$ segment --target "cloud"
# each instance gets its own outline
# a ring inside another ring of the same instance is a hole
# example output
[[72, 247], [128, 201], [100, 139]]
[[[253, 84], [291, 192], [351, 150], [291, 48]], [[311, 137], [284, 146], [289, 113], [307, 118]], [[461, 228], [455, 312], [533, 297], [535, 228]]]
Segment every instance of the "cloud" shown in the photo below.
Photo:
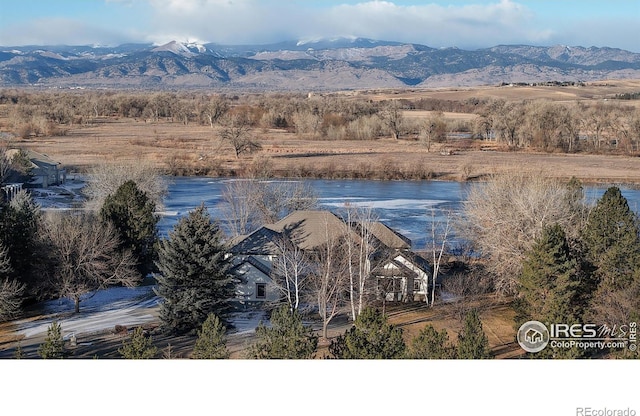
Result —
[[638, 26], [630, 16], [628, 22], [613, 22], [596, 17], [591, 21], [578, 22], [567, 16], [559, 16], [552, 21], [539, 15], [516, 0], [496, 0], [492, 2], [453, 1], [446, 7], [444, 2], [433, 3], [389, 1], [364, 1], [357, 3], [348, 0], [336, 1], [276, 0], [103, 0], [112, 17], [98, 15], [94, 20], [81, 21], [70, 18], [46, 18], [11, 27], [0, 28], [0, 38], [4, 44], [85, 43], [114, 44], [128, 42], [152, 42], [160, 44], [173, 40], [187, 40], [228, 44], [262, 44], [290, 40], [301, 40], [340, 36], [350, 36], [418, 43], [434, 47], [456, 46], [468, 49], [493, 46], [499, 44], [529, 44], [544, 45], [563, 43], [570, 45], [603, 44], [637, 50]]
[[264, 43], [287, 39], [299, 39], [338, 36], [354, 36], [422, 43], [433, 46], [455, 46], [468, 47], [492, 45], [496, 43], [539, 41], [548, 37], [549, 29], [535, 29], [529, 23], [533, 13], [522, 5], [509, 0], [486, 4], [471, 4], [459, 6], [442, 6], [435, 4], [406, 6], [387, 1], [370, 1], [354, 4], [344, 4], [322, 8], [306, 5], [300, 2], [243, 0], [148, 0], [154, 15], [150, 40], [169, 40], [167, 34], [184, 38], [197, 38], [219, 43]]
[[62, 44], [71, 45], [99, 44], [106, 45], [117, 45], [130, 40], [135, 34], [129, 31], [119, 30], [73, 19], [63, 18], [39, 18], [26, 23], [22, 23], [18, 26], [9, 26], [0, 29], [0, 38], [5, 46], [34, 45], [58, 45]]

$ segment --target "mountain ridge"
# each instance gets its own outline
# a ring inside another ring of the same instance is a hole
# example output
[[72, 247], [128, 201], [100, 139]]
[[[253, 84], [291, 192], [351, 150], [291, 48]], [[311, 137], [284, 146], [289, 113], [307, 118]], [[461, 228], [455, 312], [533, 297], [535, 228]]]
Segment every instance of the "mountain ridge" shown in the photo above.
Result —
[[0, 46], [0, 87], [34, 86], [38, 87], [141, 88], [238, 88], [264, 90], [334, 90], [339, 89], [462, 86], [523, 82], [581, 82], [612, 78], [640, 78], [640, 54], [610, 47], [502, 45], [476, 50], [465, 50], [453, 47], [439, 49], [419, 44], [356, 38], [334, 38], [302, 41], [288, 41], [264, 45], [226, 45], [206, 43], [172, 41], [162, 45], [144, 44], [126, 44], [114, 47], [90, 45], [60, 46]]

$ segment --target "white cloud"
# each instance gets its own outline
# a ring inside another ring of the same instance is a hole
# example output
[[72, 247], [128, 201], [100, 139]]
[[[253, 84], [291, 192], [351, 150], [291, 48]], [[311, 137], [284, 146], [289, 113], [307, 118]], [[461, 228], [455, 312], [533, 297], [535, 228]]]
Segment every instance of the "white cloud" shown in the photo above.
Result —
[[61, 44], [72, 45], [98, 44], [117, 45], [129, 41], [136, 35], [129, 31], [121, 29], [116, 30], [111, 28], [67, 18], [44, 18], [31, 21], [27, 24], [20, 24], [20, 26], [9, 26], [0, 29], [0, 38], [5, 46], [34, 45], [57, 45]]
[[488, 46], [497, 43], [536, 41], [544, 40], [548, 35], [548, 29], [536, 30], [527, 23], [531, 21], [532, 14], [526, 7], [509, 0], [488, 4], [473, 4], [458, 6], [442, 6], [435, 4], [412, 6], [399, 5], [389, 1], [372, 1], [321, 8], [306, 7], [299, 2], [239, 0], [148, 0], [154, 13], [151, 40], [168, 39], [167, 33], [182, 38], [194, 37], [220, 43], [263, 43], [287, 39], [339, 36], [355, 36], [422, 43], [434, 46]]
[[351, 36], [419, 43], [434, 47], [457, 46], [463, 48], [472, 48], [521, 43], [543, 45], [558, 43], [577, 45], [594, 44], [621, 47], [637, 51], [638, 25], [631, 21], [621, 24], [602, 19], [585, 24], [569, 20], [570, 16], [560, 16], [554, 21], [544, 20], [517, 0], [496, 0], [492, 2], [453, 1], [446, 7], [444, 2], [432, 3], [414, 2], [413, 6], [396, 1], [330, 2], [291, 0], [104, 0], [107, 5], [128, 18], [118, 22], [104, 20], [83, 22], [78, 20], [48, 18], [14, 27], [0, 28], [0, 38], [4, 44], [85, 43], [112, 44], [126, 42], [146, 42], [165, 43], [171, 40], [195, 40], [228, 44], [270, 43], [279, 41], [341, 36]]

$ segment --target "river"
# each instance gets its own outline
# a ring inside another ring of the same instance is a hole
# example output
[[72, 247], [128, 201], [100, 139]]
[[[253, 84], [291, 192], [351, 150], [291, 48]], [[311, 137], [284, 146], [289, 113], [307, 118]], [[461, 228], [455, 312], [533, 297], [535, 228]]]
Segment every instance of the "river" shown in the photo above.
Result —
[[[304, 180], [316, 193], [321, 207], [336, 212], [348, 202], [353, 205], [370, 206], [380, 221], [411, 239], [413, 248], [420, 249], [426, 246], [426, 236], [430, 229], [433, 211], [437, 214], [436, 219], [441, 220], [444, 212], [451, 212], [455, 216], [459, 214], [462, 202], [471, 186], [481, 186], [480, 184], [439, 181], [383, 181], [361, 180]], [[169, 182], [168, 194], [165, 199], [163, 215], [159, 223], [160, 236], [165, 236], [183, 214], [204, 203], [214, 218], [220, 218], [219, 206], [222, 201], [222, 192], [227, 183], [237, 179], [225, 179], [201, 177], [166, 178]], [[639, 213], [640, 201], [640, 190], [621, 187], [623, 194], [628, 200], [632, 209]], [[596, 201], [607, 187], [585, 187], [585, 194], [588, 201]]]

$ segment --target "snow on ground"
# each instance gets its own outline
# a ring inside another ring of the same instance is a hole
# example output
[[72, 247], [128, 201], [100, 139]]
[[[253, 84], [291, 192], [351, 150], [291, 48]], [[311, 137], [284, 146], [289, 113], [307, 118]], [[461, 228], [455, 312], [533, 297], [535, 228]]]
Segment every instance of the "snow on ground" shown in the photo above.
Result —
[[65, 338], [72, 334], [95, 333], [114, 329], [116, 325], [130, 326], [143, 324], [157, 319], [154, 311], [159, 303], [159, 298], [154, 294], [152, 285], [132, 288], [117, 287], [98, 291], [87, 297], [80, 303], [80, 314], [73, 314], [74, 306], [71, 300], [63, 299], [44, 302], [36, 306], [36, 310], [47, 317], [36, 321], [24, 320], [16, 321], [17, 333], [23, 335], [27, 338], [45, 334], [52, 321], [57, 321], [61, 326]]
[[[80, 313], [74, 314], [74, 303], [68, 299], [61, 299], [48, 301], [35, 305], [32, 309], [45, 317], [35, 321], [28, 319], [19, 320], [14, 322], [17, 328], [16, 333], [27, 338], [46, 335], [47, 330], [53, 321], [57, 321], [61, 325], [64, 339], [69, 338], [73, 333], [77, 336], [81, 334], [93, 334], [111, 330], [117, 325], [131, 327], [158, 320], [157, 311], [161, 300], [153, 291], [153, 286], [143, 286], [132, 288], [118, 287], [101, 290], [85, 296], [80, 303]], [[266, 321], [267, 317], [264, 310], [246, 310], [232, 313], [229, 320], [234, 325], [230, 333], [239, 334], [254, 332], [260, 321]]]
[[82, 193], [82, 189], [86, 186], [86, 181], [84, 177], [80, 175], [73, 174], [68, 176], [64, 184], [53, 186], [46, 188], [32, 188], [31, 191], [34, 201], [40, 205], [44, 209], [68, 209], [72, 207], [81, 205], [85, 199]]

